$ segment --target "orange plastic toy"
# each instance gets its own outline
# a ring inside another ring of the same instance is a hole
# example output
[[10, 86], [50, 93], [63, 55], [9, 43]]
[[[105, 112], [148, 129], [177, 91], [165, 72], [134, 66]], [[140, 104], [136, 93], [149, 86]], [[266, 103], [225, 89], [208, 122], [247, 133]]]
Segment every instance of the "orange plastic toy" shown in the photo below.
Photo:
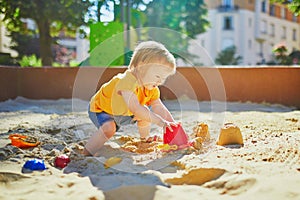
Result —
[[28, 148], [35, 147], [41, 143], [37, 140], [37, 138], [29, 136], [27, 136], [19, 134], [10, 134], [9, 137], [10, 141], [11, 139], [11, 144], [14, 146], [21, 148]]

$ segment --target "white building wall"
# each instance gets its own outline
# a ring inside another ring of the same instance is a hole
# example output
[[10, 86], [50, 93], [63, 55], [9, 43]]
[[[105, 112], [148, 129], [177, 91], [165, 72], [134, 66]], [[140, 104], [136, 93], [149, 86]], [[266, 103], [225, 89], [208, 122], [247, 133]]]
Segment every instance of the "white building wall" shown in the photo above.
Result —
[[[277, 45], [281, 43], [286, 45], [290, 53], [294, 50], [300, 50], [300, 27], [299, 23], [293, 22], [269, 15], [269, 3], [267, 2], [266, 6], [267, 10], [266, 13], [261, 12], [261, 0], [255, 0], [255, 11], [248, 10], [241, 8], [235, 9], [228, 11], [220, 11], [216, 8], [209, 9], [207, 18], [209, 21], [211, 26], [206, 33], [197, 36], [197, 43], [204, 44], [204, 47], [212, 58], [213, 62], [224, 47], [224, 41], [232, 40], [237, 49], [237, 54], [243, 58], [241, 65], [255, 65], [259, 63], [273, 61], [273, 55], [272, 51], [275, 45]], [[224, 16], [232, 16], [233, 20], [233, 30], [223, 30]], [[283, 38], [283, 27], [286, 27], [286, 38]], [[296, 32], [296, 40], [293, 40], [293, 28]], [[272, 24], [274, 24], [274, 35], [272, 35]]]
[[8, 33], [3, 21], [2, 22], [3, 16], [4, 15], [0, 15], [0, 52], [5, 53], [9, 53], [12, 57], [16, 57], [18, 55], [16, 51], [10, 49], [9, 47], [11, 44], [11, 38], [7, 37], [7, 35]]
[[79, 37], [79, 33], [77, 33], [76, 36], [76, 52], [77, 56], [76, 57], [76, 61], [81, 62], [85, 60], [85, 59], [89, 57], [90, 44], [89, 40], [84, 38], [85, 39], [83, 39]]

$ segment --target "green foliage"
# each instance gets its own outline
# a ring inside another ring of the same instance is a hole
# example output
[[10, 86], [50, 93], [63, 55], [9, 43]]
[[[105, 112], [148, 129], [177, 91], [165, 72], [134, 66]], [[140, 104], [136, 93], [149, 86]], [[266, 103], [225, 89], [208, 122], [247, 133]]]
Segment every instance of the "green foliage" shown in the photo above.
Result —
[[62, 27], [71, 30], [75, 30], [76, 28], [84, 23], [84, 17], [90, 4], [89, 1], [83, 0], [62, 0], [58, 1], [40, 0], [20, 0], [6, 1], [2, 0], [0, 3], [1, 12], [5, 15], [4, 20], [8, 22], [8, 24], [13, 25], [10, 27], [23, 31], [25, 31], [23, 24], [20, 19], [33, 19], [38, 25], [42, 25], [41, 22], [45, 23], [44, 25], [48, 24], [52, 25], [53, 31], [57, 27], [56, 31], [60, 31]]
[[159, 0], [155, 0], [148, 4], [145, 12], [148, 18], [146, 25], [150, 27], [161, 27], [171, 29], [178, 32], [186, 34], [189, 38], [195, 38], [199, 34], [205, 32], [208, 27], [209, 27], [209, 23], [206, 18], [207, 14], [207, 9], [204, 7], [206, 6], [203, 0], [189, 0], [173, 1]]
[[[174, 53], [176, 57], [180, 57], [184, 60], [188, 61], [192, 61], [199, 56], [192, 54], [188, 53], [189, 40], [195, 38], [199, 34], [204, 33], [209, 26], [209, 23], [206, 18], [207, 16], [207, 9], [204, 7], [206, 6], [203, 0], [186, 0], [176, 1], [156, 0], [149, 3], [145, 11], [147, 18], [146, 26], [151, 27], [157, 27], [166, 28], [172, 30], [177, 33], [166, 32], [166, 34], [162, 33], [158, 33], [152, 32], [148, 33], [150, 38], [160, 38], [159, 40], [163, 41], [168, 44], [170, 50]], [[181, 35], [179, 36], [178, 34], [179, 32]]]
[[20, 66], [23, 67], [42, 67], [42, 64], [41, 59], [38, 58], [34, 55], [30, 55], [32, 56], [23, 56], [21, 60], [19, 62]]
[[[80, 64], [79, 62], [73, 60], [72, 59], [67, 67], [78, 67]], [[66, 67], [65, 65], [55, 62], [54, 61], [52, 66], [55, 67]]]
[[27, 34], [18, 32], [19, 31], [11, 31], [9, 35], [13, 42], [11, 43], [10, 44], [10, 48], [18, 52], [18, 58], [22, 58], [25, 55], [30, 55], [34, 54], [38, 57], [40, 57], [39, 46], [39, 40], [33, 33], [28, 31], [28, 33]]
[[297, 16], [300, 14], [300, 1], [298, 0], [271, 0], [270, 3], [276, 3], [287, 4], [288, 9]]
[[276, 64], [283, 65], [291, 65], [292, 63], [292, 57], [291, 57], [287, 54], [288, 50], [286, 46], [281, 44], [277, 45], [272, 51], [273, 52], [275, 56], [275, 60]]
[[16, 64], [16, 60], [15, 59], [11, 57], [10, 53], [6, 53], [0, 52], [0, 65], [14, 65]]
[[219, 53], [215, 60], [215, 63], [219, 65], [237, 65], [242, 61], [242, 57], [236, 55], [236, 47], [234, 46], [232, 46], [225, 49]]
[[69, 31], [74, 33], [79, 26], [84, 24], [85, 19], [84, 18], [91, 3], [87, 0], [50, 0], [52, 1], [46, 0], [0, 0], [0, 10], [4, 17], [4, 21], [6, 22], [8, 30], [22, 33], [26, 33], [28, 31], [21, 20], [22, 19], [32, 19], [36, 23], [40, 40], [40, 54], [42, 59], [43, 65], [52, 65], [52, 53], [51, 51], [52, 37], [56, 36], [62, 28], [66, 31]]

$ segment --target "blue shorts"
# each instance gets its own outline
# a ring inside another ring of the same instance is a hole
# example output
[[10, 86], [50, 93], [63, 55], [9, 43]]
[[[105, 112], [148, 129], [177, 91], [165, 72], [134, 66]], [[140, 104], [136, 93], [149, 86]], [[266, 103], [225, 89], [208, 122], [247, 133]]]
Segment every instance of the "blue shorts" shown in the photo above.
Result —
[[91, 112], [89, 108], [88, 111], [89, 117], [96, 127], [98, 128], [104, 124], [106, 122], [110, 121], [114, 121], [116, 125], [116, 130], [118, 131], [121, 125], [133, 124], [137, 121], [135, 120], [133, 120], [133, 116], [114, 116], [109, 114], [105, 112], [95, 113], [96, 112]]

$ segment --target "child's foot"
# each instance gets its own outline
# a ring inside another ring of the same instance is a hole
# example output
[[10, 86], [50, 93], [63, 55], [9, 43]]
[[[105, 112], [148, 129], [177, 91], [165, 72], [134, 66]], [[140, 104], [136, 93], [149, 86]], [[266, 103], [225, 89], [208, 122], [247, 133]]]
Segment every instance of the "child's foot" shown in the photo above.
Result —
[[92, 154], [88, 151], [87, 150], [85, 147], [81, 152], [82, 155], [87, 156], [92, 156]]
[[143, 138], [141, 138], [141, 141], [144, 142], [150, 143], [155, 141], [156, 142], [162, 142], [162, 140], [159, 136], [155, 135], [152, 137], [148, 137], [147, 139]]

